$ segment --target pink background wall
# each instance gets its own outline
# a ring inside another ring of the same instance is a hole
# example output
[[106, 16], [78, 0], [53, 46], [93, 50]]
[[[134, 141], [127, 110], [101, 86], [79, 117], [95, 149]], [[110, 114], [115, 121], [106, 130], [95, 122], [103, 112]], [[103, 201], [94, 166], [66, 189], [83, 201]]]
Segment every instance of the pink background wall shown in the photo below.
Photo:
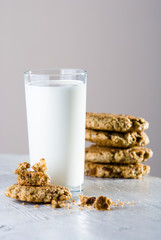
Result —
[[23, 73], [25, 70], [38, 68], [60, 68], [65, 67], [86, 69], [88, 72], [88, 84], [87, 111], [101, 112], [122, 113], [131, 114], [143, 117], [150, 122], [150, 127], [147, 132], [152, 142], [148, 145], [154, 150], [154, 157], [147, 163], [152, 166], [151, 174], [157, 176], [161, 176], [161, 145], [160, 141], [161, 133], [161, 37], [161, 1], [153, 0], [85, 0], [62, 0], [58, 1], [54, 0], [0, 0], [0, 111], [0, 153], [16, 153], [23, 154], [28, 153], [27, 130], [25, 110], [25, 101], [23, 79]]

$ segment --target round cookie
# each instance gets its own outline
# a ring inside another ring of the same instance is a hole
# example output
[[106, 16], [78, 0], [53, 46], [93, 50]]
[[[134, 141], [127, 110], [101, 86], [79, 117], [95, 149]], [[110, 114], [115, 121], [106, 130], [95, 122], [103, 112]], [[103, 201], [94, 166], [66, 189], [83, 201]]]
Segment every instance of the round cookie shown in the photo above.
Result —
[[144, 147], [137, 147], [122, 149], [124, 148], [111, 148], [95, 145], [91, 145], [91, 146], [85, 149], [85, 160], [87, 161], [99, 163], [117, 163], [134, 164], [142, 162], [144, 162], [151, 157], [152, 157], [153, 153], [152, 150]]
[[142, 178], [142, 177], [150, 172], [150, 166], [145, 165], [141, 164], [131, 165], [123, 165], [112, 164], [114, 165], [108, 164], [92, 163], [86, 161], [85, 164], [85, 175], [94, 177], [107, 178], [134, 178], [132, 179]]
[[38, 203], [49, 203], [53, 200], [57, 201], [64, 201], [71, 198], [71, 194], [68, 188], [60, 186], [49, 185], [45, 186], [36, 186], [38, 187], [30, 186], [23, 186], [16, 184], [14, 184], [6, 189], [4, 193], [6, 196], [12, 198], [23, 201]]
[[124, 132], [139, 131], [143, 131], [149, 128], [149, 124], [145, 119], [131, 116], [131, 115], [114, 114], [106, 113], [95, 113], [87, 112], [86, 115], [86, 128], [100, 130], [111, 131]]
[[147, 135], [143, 132], [137, 132], [121, 133], [106, 131], [102, 131], [96, 130], [86, 129], [85, 138], [88, 141], [90, 141], [97, 144], [97, 145], [110, 147], [129, 148], [127, 147], [142, 146], [146, 145], [149, 143], [149, 139]]

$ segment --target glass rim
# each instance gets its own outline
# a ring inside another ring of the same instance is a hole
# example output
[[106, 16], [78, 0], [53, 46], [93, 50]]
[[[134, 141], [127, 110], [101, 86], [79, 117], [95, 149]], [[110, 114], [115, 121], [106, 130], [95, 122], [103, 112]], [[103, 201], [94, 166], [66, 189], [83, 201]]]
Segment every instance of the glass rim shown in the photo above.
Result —
[[[38, 75], [55, 76], [72, 76], [83, 75], [87, 75], [87, 71], [82, 69], [78, 69], [66, 68], [50, 68], [48, 69], [40, 69], [28, 70], [24, 72], [24, 75], [33, 76], [34, 74], [34, 76]], [[68, 73], [65, 73], [66, 72]]]

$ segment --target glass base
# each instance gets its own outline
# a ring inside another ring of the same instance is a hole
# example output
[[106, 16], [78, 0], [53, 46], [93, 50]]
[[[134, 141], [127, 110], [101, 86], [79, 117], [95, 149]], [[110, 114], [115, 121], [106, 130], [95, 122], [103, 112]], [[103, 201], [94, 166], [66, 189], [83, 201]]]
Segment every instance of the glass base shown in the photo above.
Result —
[[81, 186], [75, 187], [68, 187], [71, 192], [74, 193], [72, 192], [82, 193], [84, 190], [84, 184], [79, 185]]

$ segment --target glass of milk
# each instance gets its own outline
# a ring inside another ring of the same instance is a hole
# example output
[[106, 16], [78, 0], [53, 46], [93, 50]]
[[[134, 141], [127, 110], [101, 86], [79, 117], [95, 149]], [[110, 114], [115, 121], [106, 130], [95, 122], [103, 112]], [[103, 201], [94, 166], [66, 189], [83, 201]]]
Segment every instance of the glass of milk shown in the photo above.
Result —
[[85, 138], [85, 123], [86, 101], [86, 86], [87, 72], [83, 70], [73, 69], [55, 69], [51, 70], [27, 71], [24, 74], [25, 85], [26, 105], [27, 115], [28, 133], [29, 145], [30, 161], [31, 165], [35, 164], [42, 158], [46, 159], [47, 165], [48, 173], [51, 178], [51, 183], [55, 185], [60, 185], [69, 187], [71, 191], [80, 191], [83, 189], [84, 175], [84, 160]]

